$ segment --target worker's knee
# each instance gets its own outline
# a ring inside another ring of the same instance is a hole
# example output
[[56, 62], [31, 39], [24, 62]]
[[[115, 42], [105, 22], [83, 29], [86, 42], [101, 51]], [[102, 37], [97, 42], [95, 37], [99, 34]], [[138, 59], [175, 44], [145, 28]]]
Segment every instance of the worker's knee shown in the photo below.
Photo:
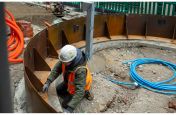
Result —
[[67, 85], [64, 83], [59, 84], [56, 88], [56, 90], [58, 95], [62, 95], [67, 93]]

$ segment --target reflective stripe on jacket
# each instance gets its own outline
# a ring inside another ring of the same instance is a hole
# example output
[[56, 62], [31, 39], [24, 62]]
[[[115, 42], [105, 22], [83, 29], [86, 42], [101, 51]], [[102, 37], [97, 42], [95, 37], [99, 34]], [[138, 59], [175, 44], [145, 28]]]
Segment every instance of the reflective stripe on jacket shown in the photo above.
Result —
[[[68, 89], [67, 89], [69, 93], [73, 95], [74, 93], [75, 95], [75, 86], [74, 82], [75, 76], [76, 71], [80, 68], [85, 68], [87, 71], [86, 80], [85, 91], [89, 91], [91, 86], [92, 80], [92, 76], [87, 66], [85, 67], [86, 66], [81, 66], [77, 68], [76, 69], [76, 70], [72, 72], [70, 72], [70, 73], [67, 78], [68, 78], [68, 82], [67, 86], [68, 84]], [[66, 65], [62, 64], [62, 70], [63, 76], [65, 73], [65, 66]]]

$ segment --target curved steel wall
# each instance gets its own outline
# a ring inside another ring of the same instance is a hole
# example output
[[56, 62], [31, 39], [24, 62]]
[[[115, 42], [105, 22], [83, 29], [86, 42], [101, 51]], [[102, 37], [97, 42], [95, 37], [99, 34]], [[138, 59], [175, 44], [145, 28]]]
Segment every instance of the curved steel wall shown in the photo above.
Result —
[[[28, 108], [28, 112], [62, 112], [57, 110], [49, 103], [48, 99], [48, 95], [41, 93], [42, 87], [54, 65], [57, 61], [57, 57], [59, 49], [66, 44], [73, 44], [77, 47], [85, 46], [85, 34], [86, 30], [85, 18], [79, 18], [63, 22], [45, 29], [39, 33], [31, 40], [26, 48], [24, 53], [25, 81], [26, 89], [28, 100], [29, 107]], [[176, 35], [176, 17], [163, 16], [151, 15], [97, 15], [95, 16], [94, 33], [94, 42], [96, 43], [104, 41], [107, 41], [123, 39], [138, 39], [162, 41], [168, 42], [175, 43]]]

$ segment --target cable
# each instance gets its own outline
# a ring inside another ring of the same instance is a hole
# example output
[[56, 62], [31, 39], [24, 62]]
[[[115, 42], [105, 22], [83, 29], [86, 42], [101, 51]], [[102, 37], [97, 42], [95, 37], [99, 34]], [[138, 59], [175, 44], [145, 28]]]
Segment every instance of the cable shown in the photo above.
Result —
[[[176, 82], [173, 82], [173, 81], [176, 77], [176, 64], [173, 64], [173, 63], [158, 59], [150, 58], [138, 58], [140, 59], [131, 60], [124, 62], [124, 64], [131, 63], [130, 66], [130, 73], [129, 71], [130, 76], [134, 82], [135, 83], [130, 83], [131, 86], [133, 84], [137, 86], [138, 84], [139, 86], [152, 91], [155, 92], [163, 94], [170, 95], [176, 94]], [[143, 79], [136, 71], [137, 66], [141, 65], [144, 64], [161, 64], [165, 66], [166, 66], [173, 71], [173, 76], [166, 80], [158, 82], [153, 82]], [[129, 83], [125, 82], [121, 82], [114, 80], [115, 81], [109, 80], [112, 81], [114, 83], [122, 85], [128, 85]]]
[[8, 58], [9, 62], [14, 63], [19, 63], [23, 62], [23, 59], [19, 58], [18, 58], [21, 54], [23, 50], [24, 46], [24, 39], [23, 34], [21, 30], [16, 23], [14, 16], [8, 11], [9, 10], [4, 9], [6, 13], [6, 15], [5, 19], [6, 23], [10, 28], [11, 32], [9, 37], [7, 41], [8, 53], [9, 51], [8, 56]]

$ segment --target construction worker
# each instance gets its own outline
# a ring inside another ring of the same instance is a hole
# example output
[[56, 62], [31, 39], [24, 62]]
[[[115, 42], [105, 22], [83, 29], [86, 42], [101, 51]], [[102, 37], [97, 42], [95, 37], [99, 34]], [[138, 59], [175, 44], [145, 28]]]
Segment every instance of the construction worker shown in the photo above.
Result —
[[71, 45], [65, 45], [61, 50], [58, 57], [59, 57], [59, 61], [58, 62], [52, 70], [48, 78], [43, 87], [43, 92], [47, 92], [50, 85], [58, 76], [62, 74], [64, 79], [63, 82], [56, 87], [56, 90], [59, 97], [63, 98], [63, 101], [61, 102], [62, 106], [63, 107], [65, 112], [73, 112], [75, 108], [79, 103], [82, 99], [84, 97], [85, 97], [89, 100], [93, 100], [93, 96], [90, 92], [90, 88], [92, 81], [92, 77], [88, 68], [87, 67], [86, 62], [86, 57], [84, 53], [79, 49]]

